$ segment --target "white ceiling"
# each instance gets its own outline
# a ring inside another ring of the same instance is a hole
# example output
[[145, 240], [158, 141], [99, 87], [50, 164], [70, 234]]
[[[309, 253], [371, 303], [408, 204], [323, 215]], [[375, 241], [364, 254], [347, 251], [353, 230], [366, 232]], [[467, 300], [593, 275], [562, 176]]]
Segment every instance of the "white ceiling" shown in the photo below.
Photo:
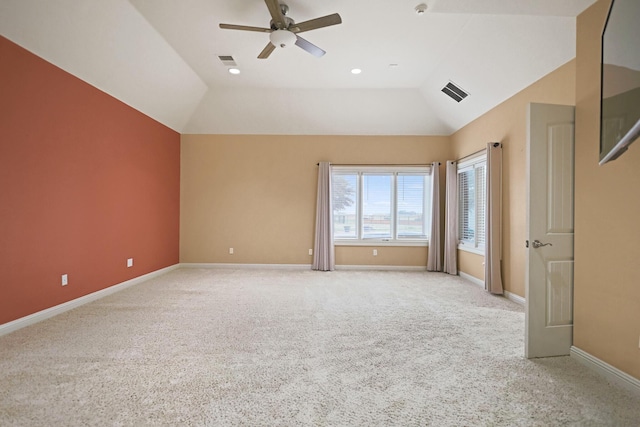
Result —
[[[302, 36], [328, 52], [319, 59], [296, 47], [276, 50], [266, 61], [256, 58], [267, 43], [269, 34], [219, 29], [218, 23], [268, 27], [270, 15], [262, 0], [0, 0], [0, 34], [179, 132], [229, 134], [300, 134], [449, 135], [575, 56], [575, 17], [596, 0], [425, 0], [430, 9], [421, 17], [413, 10], [421, 0], [323, 0], [284, 0], [290, 7], [289, 16], [299, 22], [334, 13], [341, 14], [343, 24], [305, 32]], [[440, 90], [450, 80], [471, 94], [458, 104]], [[230, 75], [216, 55], [233, 55], [242, 74]], [[361, 75], [351, 75], [351, 68], [362, 68]]]

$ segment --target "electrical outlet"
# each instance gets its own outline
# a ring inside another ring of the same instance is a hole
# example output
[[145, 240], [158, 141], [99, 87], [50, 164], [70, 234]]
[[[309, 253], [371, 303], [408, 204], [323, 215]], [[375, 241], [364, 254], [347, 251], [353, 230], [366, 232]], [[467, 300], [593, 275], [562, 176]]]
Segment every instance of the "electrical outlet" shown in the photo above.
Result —
[[378, 254], [378, 253], [377, 249], [373, 249], [373, 256], [377, 256]]
[[133, 258], [128, 258], [127, 261], [127, 267], [129, 268], [133, 266]]
[[61, 285], [64, 286], [68, 285], [68, 276], [67, 274], [63, 274], [61, 277]]
[[230, 255], [234, 254], [234, 249], [233, 248], [229, 248], [229, 254], [232, 254]]
[[310, 256], [313, 255], [313, 249], [309, 249], [308, 252], [308, 253]]

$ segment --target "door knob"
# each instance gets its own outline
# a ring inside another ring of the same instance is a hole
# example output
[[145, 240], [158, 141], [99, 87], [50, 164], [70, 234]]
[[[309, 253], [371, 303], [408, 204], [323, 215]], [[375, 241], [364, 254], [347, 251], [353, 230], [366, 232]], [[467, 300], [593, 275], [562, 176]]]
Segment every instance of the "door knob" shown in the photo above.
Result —
[[534, 240], [532, 243], [532, 246], [535, 248], [539, 248], [545, 246], [552, 246], [552, 244], [550, 243], [543, 243], [538, 240]]

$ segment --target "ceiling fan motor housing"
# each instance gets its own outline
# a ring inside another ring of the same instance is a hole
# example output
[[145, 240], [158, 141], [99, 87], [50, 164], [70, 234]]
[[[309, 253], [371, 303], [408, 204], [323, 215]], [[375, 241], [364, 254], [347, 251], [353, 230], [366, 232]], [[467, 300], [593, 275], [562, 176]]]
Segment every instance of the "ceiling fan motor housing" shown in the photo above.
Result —
[[287, 29], [294, 25], [295, 23], [293, 19], [287, 16], [284, 16], [284, 21], [281, 26], [273, 20], [270, 21], [270, 25], [271, 29], [275, 31], [281, 29]]

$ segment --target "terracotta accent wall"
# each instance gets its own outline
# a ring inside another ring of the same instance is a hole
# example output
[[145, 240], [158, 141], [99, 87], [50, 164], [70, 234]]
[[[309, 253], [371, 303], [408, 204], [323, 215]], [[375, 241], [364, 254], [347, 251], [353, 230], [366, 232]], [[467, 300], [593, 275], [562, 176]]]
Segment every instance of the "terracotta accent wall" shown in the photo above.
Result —
[[[0, 203], [0, 324], [5, 323], [178, 262], [179, 220], [179, 134], [7, 40], [0, 37]], [[61, 274], [68, 274], [69, 285], [61, 287]], [[134, 257], [134, 267], [126, 268], [126, 258]]]
[[[338, 164], [425, 164], [451, 158], [449, 137], [399, 136], [382, 137], [372, 136], [270, 136], [248, 135], [182, 135], [181, 170], [181, 227], [180, 262], [200, 263], [297, 264], [311, 264], [312, 258], [307, 251], [313, 247], [317, 182], [317, 163], [322, 160]], [[378, 247], [378, 257], [373, 257], [371, 248], [338, 246], [336, 250], [336, 263], [344, 265], [403, 265], [426, 266], [427, 252], [426, 247]], [[441, 197], [444, 201], [444, 164], [440, 169]], [[228, 253], [231, 246], [234, 250], [233, 256]]]
[[575, 236], [574, 345], [579, 348], [629, 374], [640, 379], [640, 273], [640, 246], [636, 240], [640, 233], [640, 142], [635, 142], [623, 156], [608, 164], [599, 167], [600, 77], [601, 36], [611, 0], [600, 0], [577, 17], [576, 138], [576, 175], [575, 206], [576, 232]]
[[[458, 159], [485, 148], [487, 142], [503, 142], [503, 280], [505, 289], [524, 298], [525, 292], [525, 276], [526, 204], [526, 174], [527, 108], [531, 102], [570, 105], [575, 105], [575, 60], [572, 60], [507, 100], [452, 135], [453, 151], [454, 158]], [[483, 256], [459, 251], [459, 269], [484, 281]]]

